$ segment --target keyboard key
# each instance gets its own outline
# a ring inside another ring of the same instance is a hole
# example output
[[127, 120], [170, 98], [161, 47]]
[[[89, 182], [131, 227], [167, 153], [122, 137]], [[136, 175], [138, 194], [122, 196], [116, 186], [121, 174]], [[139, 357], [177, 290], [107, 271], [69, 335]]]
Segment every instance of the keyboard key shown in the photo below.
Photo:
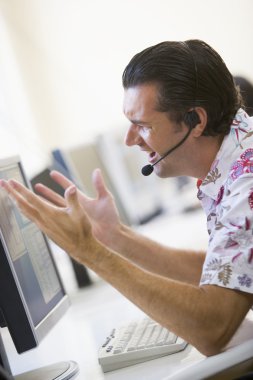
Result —
[[146, 317], [139, 321], [131, 321], [129, 324], [113, 329], [113, 333], [109, 336], [99, 350], [98, 360], [104, 372], [110, 371], [160, 357], [178, 352], [184, 349], [187, 344], [184, 340], [180, 338], [148, 317]]

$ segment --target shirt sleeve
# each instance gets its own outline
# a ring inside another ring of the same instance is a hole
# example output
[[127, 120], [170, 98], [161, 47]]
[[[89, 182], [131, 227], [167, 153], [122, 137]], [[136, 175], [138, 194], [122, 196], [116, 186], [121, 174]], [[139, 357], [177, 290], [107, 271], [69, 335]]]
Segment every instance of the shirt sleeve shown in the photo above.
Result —
[[234, 180], [230, 178], [230, 181], [221, 189], [216, 201], [213, 202], [212, 214], [212, 226], [210, 229], [210, 238], [206, 258], [203, 267], [200, 285], [211, 284], [239, 290], [253, 294], [253, 173], [247, 173], [241, 175]]

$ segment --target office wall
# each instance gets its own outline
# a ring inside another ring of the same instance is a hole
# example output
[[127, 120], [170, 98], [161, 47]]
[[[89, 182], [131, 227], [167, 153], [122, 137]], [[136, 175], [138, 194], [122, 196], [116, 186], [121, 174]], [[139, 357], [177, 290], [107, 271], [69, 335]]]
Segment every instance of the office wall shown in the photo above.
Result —
[[122, 99], [121, 74], [126, 64], [135, 53], [148, 46], [164, 40], [182, 40], [192, 38], [204, 39], [220, 52], [232, 73], [244, 75], [253, 81], [252, 24], [253, 4], [251, 0], [108, 0], [0, 0], [1, 11], [0, 40], [0, 78], [2, 102], [0, 120], [3, 135], [12, 128], [12, 137], [7, 138], [9, 145], [1, 138], [0, 147], [1, 152], [17, 150], [24, 156], [26, 166], [31, 173], [47, 161], [47, 151], [57, 146], [66, 146], [92, 140], [97, 133], [110, 129], [127, 128], [127, 122], [122, 113]]

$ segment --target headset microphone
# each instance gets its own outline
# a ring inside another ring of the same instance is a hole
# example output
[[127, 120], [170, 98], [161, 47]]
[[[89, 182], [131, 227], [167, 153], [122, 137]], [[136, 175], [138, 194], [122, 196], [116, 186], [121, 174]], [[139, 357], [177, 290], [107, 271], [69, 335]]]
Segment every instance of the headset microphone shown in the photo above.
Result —
[[166, 157], [181, 145], [184, 143], [184, 142], [188, 137], [191, 131], [191, 129], [190, 127], [187, 133], [181, 141], [173, 147], [165, 154], [158, 160], [153, 164], [149, 164], [143, 167], [141, 171], [144, 176], [149, 176], [153, 171], [154, 170], [153, 167], [162, 160]]
[[166, 157], [176, 149], [183, 144], [190, 134], [192, 129], [193, 128], [200, 122], [199, 117], [196, 111], [192, 109], [192, 111], [187, 112], [184, 119], [185, 123], [188, 124], [189, 128], [188, 132], [186, 134], [180, 142], [178, 143], [167, 152], [158, 160], [153, 164], [149, 164], [143, 167], [141, 171], [144, 176], [148, 176], [153, 172], [154, 168], [154, 166]]

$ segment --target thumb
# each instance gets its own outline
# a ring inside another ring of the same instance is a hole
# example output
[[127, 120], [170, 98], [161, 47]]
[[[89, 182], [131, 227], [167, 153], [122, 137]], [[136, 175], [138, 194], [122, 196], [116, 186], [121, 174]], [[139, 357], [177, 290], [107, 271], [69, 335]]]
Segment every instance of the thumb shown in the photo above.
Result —
[[66, 201], [67, 206], [72, 208], [77, 209], [79, 206], [78, 196], [77, 193], [77, 189], [75, 185], [70, 185], [65, 191], [64, 197]]
[[108, 191], [105, 184], [104, 179], [103, 177], [100, 169], [95, 169], [93, 172], [92, 177], [92, 181], [95, 188], [97, 192], [98, 196], [98, 198], [102, 198], [106, 196], [108, 193]]

